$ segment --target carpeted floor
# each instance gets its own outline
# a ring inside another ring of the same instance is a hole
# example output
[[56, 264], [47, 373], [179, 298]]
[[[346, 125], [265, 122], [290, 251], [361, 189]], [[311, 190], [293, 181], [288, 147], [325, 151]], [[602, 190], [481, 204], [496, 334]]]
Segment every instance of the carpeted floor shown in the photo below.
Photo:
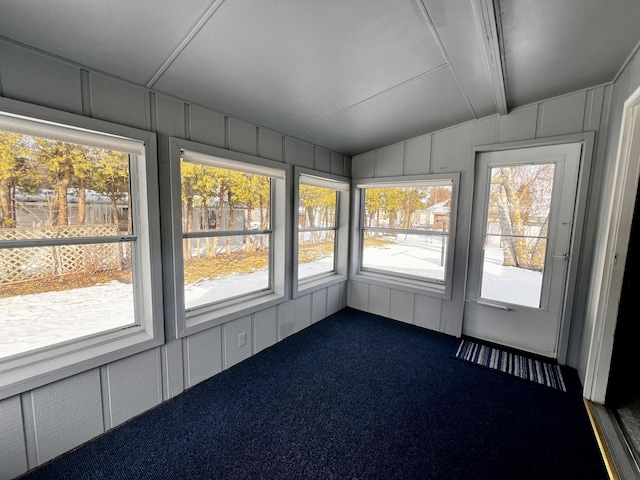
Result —
[[[80, 448], [53, 461], [23, 478], [28, 479], [272, 479], [277, 480], [300, 479], [467, 479], [606, 480], [608, 476], [580, 396], [556, 391], [450, 358], [458, 339], [347, 308], [208, 380]], [[564, 381], [575, 386], [580, 382], [571, 370]]]

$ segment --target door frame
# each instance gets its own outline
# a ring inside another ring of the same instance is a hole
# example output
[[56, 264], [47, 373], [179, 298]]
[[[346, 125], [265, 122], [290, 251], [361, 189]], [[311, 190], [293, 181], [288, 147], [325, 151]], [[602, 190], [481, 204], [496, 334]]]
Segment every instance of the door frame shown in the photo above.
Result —
[[640, 174], [640, 86], [629, 96], [624, 105], [616, 157], [612, 165], [613, 172], [608, 178], [602, 193], [603, 200], [600, 220], [600, 234], [597, 240], [598, 252], [595, 261], [586, 320], [592, 324], [584, 384], [584, 397], [596, 403], [605, 404], [612, 358], [619, 303], [621, 295], [633, 216]]
[[[478, 157], [480, 153], [519, 149], [524, 148], [565, 144], [572, 143], [582, 143], [582, 149], [578, 177], [578, 183], [576, 193], [576, 202], [574, 216], [574, 225], [567, 269], [565, 299], [561, 314], [560, 329], [558, 337], [557, 360], [559, 364], [566, 364], [569, 351], [569, 345], [574, 309], [576, 301], [576, 284], [580, 269], [583, 238], [592, 161], [595, 143], [595, 132], [583, 132], [576, 134], [572, 134], [496, 144], [482, 145], [473, 147], [474, 163], [473, 167], [474, 189], [475, 194]], [[469, 231], [466, 271], [468, 275], [471, 244], [471, 228]], [[465, 280], [465, 287], [464, 298], [466, 299], [467, 282]]]

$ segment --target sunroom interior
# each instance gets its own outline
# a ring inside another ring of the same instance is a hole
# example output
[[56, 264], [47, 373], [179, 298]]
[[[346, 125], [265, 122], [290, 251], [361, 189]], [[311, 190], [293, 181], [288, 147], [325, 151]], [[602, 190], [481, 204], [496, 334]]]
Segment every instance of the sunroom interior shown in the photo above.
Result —
[[[634, 366], [633, 344], [639, 333], [627, 308], [635, 275], [629, 265], [640, 159], [640, 55], [640, 4], [636, 1], [413, 0], [332, 2], [168, 1], [56, 2], [56, 6], [29, 1], [3, 3], [0, 22], [0, 324], [0, 478], [12, 479], [98, 436], [348, 306], [455, 337], [472, 336], [544, 356], [576, 370], [596, 419], [611, 426], [610, 448], [634, 470], [636, 459], [618, 406], [637, 405], [634, 385], [623, 372]], [[507, 235], [499, 207], [491, 214], [492, 185], [515, 157], [524, 182], [550, 175], [554, 195], [530, 194], [528, 212], [538, 241], [519, 262], [535, 282], [532, 316], [517, 317], [523, 298], [499, 296], [509, 288], [483, 272], [501, 267]], [[489, 266], [490, 248], [501, 260]], [[543, 335], [536, 319], [549, 323]]]

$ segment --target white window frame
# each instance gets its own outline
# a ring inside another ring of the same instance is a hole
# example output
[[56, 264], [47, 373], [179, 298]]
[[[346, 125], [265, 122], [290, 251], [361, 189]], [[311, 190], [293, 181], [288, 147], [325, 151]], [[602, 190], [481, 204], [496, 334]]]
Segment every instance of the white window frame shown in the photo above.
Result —
[[[444, 174], [418, 175], [395, 177], [383, 177], [354, 179], [352, 183], [354, 218], [359, 219], [352, 224], [352, 240], [350, 270], [350, 278], [361, 282], [394, 288], [444, 299], [451, 299], [455, 245], [458, 196], [460, 177], [458, 172]], [[412, 276], [405, 276], [399, 273], [388, 273], [381, 270], [362, 268], [364, 223], [364, 215], [365, 211], [363, 190], [368, 187], [405, 187], [422, 185], [429, 186], [439, 182], [451, 182], [452, 187], [449, 234], [445, 264], [445, 281], [427, 278], [423, 279]]]
[[[291, 210], [289, 178], [291, 174], [291, 166], [286, 164], [174, 137], [169, 137], [169, 183], [164, 187], [169, 190], [162, 196], [170, 202], [166, 207], [171, 213], [171, 221], [162, 238], [169, 242], [169, 254], [165, 256], [165, 267], [166, 275], [165, 292], [171, 292], [170, 298], [165, 298], [165, 310], [175, 321], [175, 328], [171, 333], [172, 337], [181, 338], [286, 301], [290, 287], [290, 278], [287, 273], [291, 260], [290, 236], [291, 232], [289, 219]], [[270, 289], [201, 306], [187, 311], [185, 307], [184, 288], [184, 263], [182, 249], [183, 244], [180, 160], [184, 151], [195, 157], [199, 157], [203, 163], [222, 168], [245, 166], [245, 171], [271, 177], [271, 212], [270, 275]]]
[[136, 324], [116, 330], [112, 330], [22, 353], [0, 361], [0, 400], [52, 382], [141, 352], [164, 344], [164, 330], [162, 310], [160, 244], [159, 237], [160, 231], [157, 159], [157, 141], [155, 133], [0, 97], [0, 120], [3, 129], [27, 135], [43, 135], [63, 141], [73, 141], [116, 150], [124, 148], [138, 150], [131, 160], [132, 207], [137, 214], [134, 219], [135, 241], [131, 244], [134, 250], [133, 281]]
[[[349, 220], [351, 180], [345, 177], [317, 171], [300, 167], [296, 167], [294, 171], [294, 218], [293, 225], [294, 230], [293, 239], [293, 298], [298, 297], [322, 288], [348, 280], [349, 230]], [[336, 224], [335, 229], [334, 266], [333, 271], [313, 276], [299, 280], [298, 274], [299, 235], [300, 231], [297, 215], [300, 204], [299, 188], [301, 183], [335, 190], [337, 195], [336, 204]]]

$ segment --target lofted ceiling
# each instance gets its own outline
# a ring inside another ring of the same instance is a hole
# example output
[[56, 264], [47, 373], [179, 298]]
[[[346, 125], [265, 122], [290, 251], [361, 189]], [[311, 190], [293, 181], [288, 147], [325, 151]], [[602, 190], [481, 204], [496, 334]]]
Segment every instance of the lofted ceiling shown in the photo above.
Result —
[[56, 55], [88, 67], [206, 106], [243, 120], [337, 151], [354, 155], [415, 136], [561, 94], [612, 81], [640, 41], [640, 0], [180, 0], [58, 0], [54, 2], [1, 0], [0, 36]]

